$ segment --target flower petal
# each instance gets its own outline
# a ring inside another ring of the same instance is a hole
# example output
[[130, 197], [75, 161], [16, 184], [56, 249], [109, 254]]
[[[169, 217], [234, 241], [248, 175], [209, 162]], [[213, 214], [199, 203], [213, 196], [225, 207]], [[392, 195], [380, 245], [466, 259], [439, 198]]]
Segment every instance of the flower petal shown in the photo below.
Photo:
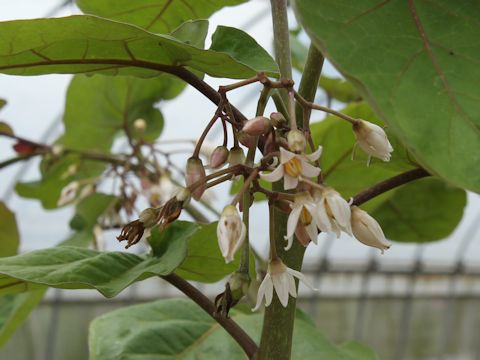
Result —
[[293, 177], [285, 173], [284, 176], [284, 189], [286, 190], [290, 190], [296, 188], [298, 184], [298, 178]]
[[282, 147], [280, 147], [280, 161], [282, 165], [298, 155], [285, 149]]
[[312, 222], [307, 226], [305, 228], [310, 238], [310, 240], [317, 244], [317, 240], [318, 234], [317, 227], [315, 223], [316, 222]]
[[310, 154], [305, 155], [305, 159], [306, 157], [308, 160], [313, 162], [314, 161], [318, 160], [321, 155], [323, 149], [322, 146], [319, 146], [317, 150], [314, 152]]
[[302, 282], [308, 287], [313, 290], [317, 291], [317, 289], [313, 287], [310, 283], [306, 278], [304, 274], [300, 272], [290, 268], [287, 268], [287, 272], [297, 278]]
[[302, 161], [302, 175], [309, 178], [318, 176], [320, 173], [320, 168], [314, 166], [305, 161]]
[[264, 296], [265, 296], [267, 285], [270, 279], [268, 278], [267, 280], [267, 275], [269, 278], [269, 274], [267, 274], [260, 285], [258, 289], [257, 297], [257, 301], [255, 307], [251, 310], [254, 311], [255, 311], [259, 309], [261, 305]]
[[295, 204], [290, 213], [288, 217], [287, 224], [287, 233], [286, 238], [288, 238], [293, 237], [301, 212], [303, 208], [303, 206], [301, 205]]
[[271, 304], [273, 297], [273, 284], [270, 273], [265, 276], [266, 279], [268, 276], [268, 281], [265, 288], [265, 297], [266, 303], [265, 301], [265, 306], [269, 306]]
[[274, 169], [271, 173], [267, 174], [260, 174], [260, 177], [265, 180], [271, 182], [275, 182], [281, 179], [284, 175], [283, 165], [279, 165], [278, 167]]
[[296, 298], [297, 296], [296, 285], [294, 277], [289, 273], [287, 272], [288, 273], [289, 285], [289, 293], [291, 296]]
[[286, 272], [283, 272], [272, 275], [273, 285], [282, 306], [285, 307], [288, 305], [288, 300], [289, 294], [288, 290], [289, 286], [288, 282], [289, 282], [287, 273]]

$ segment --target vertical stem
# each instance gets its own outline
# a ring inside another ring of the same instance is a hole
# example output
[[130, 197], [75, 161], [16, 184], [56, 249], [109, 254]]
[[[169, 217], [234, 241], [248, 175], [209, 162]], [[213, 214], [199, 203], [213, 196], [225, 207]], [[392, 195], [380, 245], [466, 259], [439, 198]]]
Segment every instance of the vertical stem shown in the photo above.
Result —
[[[271, 304], [265, 310], [262, 334], [257, 359], [262, 360], [272, 359], [279, 360], [286, 360], [290, 359], [296, 304], [296, 299], [290, 296], [287, 308], [283, 307], [275, 293]], [[291, 79], [291, 73], [287, 11], [286, 0], [271, 0], [275, 50], [277, 63], [279, 64], [282, 79]], [[278, 255], [287, 266], [296, 270], [301, 270], [305, 248], [298, 241], [294, 241], [291, 250], [284, 251], [287, 219], [289, 215], [274, 206], [271, 219], [274, 238]], [[317, 55], [321, 55], [317, 52], [315, 62], [312, 55], [312, 61], [307, 61], [304, 74], [302, 78], [303, 90], [309, 93], [308, 97], [314, 97], [322, 64]], [[280, 181], [272, 186], [274, 191], [283, 191], [283, 185]], [[302, 117], [298, 117], [297, 122], [302, 122]], [[311, 67], [321, 68], [315, 71]], [[312, 76], [315, 72], [319, 72], [317, 76]], [[287, 103], [288, 97], [283, 102]]]
[[[310, 44], [306, 62], [300, 83], [298, 92], [309, 102], [314, 102], [315, 96], [317, 90], [320, 77], [324, 61], [324, 57], [316, 47], [312, 44]], [[297, 103], [296, 108], [297, 125], [302, 127], [302, 120], [304, 117], [303, 110], [302, 106]], [[305, 114], [308, 116], [310, 114]]]

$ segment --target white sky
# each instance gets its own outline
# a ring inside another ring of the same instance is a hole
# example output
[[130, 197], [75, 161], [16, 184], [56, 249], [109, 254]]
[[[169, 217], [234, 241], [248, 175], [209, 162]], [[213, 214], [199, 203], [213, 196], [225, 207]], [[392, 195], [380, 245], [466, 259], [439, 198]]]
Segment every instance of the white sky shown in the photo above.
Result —
[[[0, 118], [10, 123], [16, 133], [25, 137], [39, 140], [52, 123], [62, 114], [65, 98], [65, 93], [70, 77], [66, 75], [54, 75], [31, 77], [8, 76], [0, 74], [0, 98], [7, 99], [8, 105], [0, 112]], [[65, 238], [68, 231], [68, 220], [71, 215], [71, 209], [44, 212], [37, 201], [24, 200], [14, 195], [9, 200], [9, 206], [16, 212], [23, 241], [22, 250], [28, 250], [51, 246]], [[213, 105], [193, 89], [187, 89], [175, 100], [162, 105], [162, 110], [167, 120], [162, 139], [189, 138], [198, 137], [205, 123], [214, 109]], [[451, 237], [427, 246], [423, 253], [429, 264], [450, 262], [459, 242], [463, 240], [471, 225], [478, 225], [479, 221], [480, 200], [478, 195], [469, 194], [469, 201], [464, 220]], [[243, 28], [253, 14], [265, 13], [269, 7], [269, 2], [264, 0], [256, 0], [235, 8], [227, 8], [214, 15], [210, 22], [210, 33], [220, 24]], [[21, 0], [13, 2], [0, 1], [0, 20], [41, 17], [60, 2], [53, 0]], [[329, 253], [332, 260], [365, 261], [372, 252], [352, 238], [343, 237], [334, 241]], [[266, 227], [267, 215], [265, 206], [261, 205], [253, 209], [251, 230], [253, 241], [258, 249], [267, 250]], [[412, 261], [417, 246], [394, 243], [393, 247], [382, 256], [378, 257], [382, 264], [407, 263]], [[272, 35], [270, 19], [268, 15], [249, 25], [247, 31], [265, 48], [271, 52]], [[248, 116], [253, 116], [255, 109], [255, 95], [248, 91], [240, 90], [231, 97], [232, 104], [242, 104], [242, 111]], [[0, 197], [8, 189], [12, 178], [20, 167], [12, 167], [0, 173]], [[478, 263], [480, 256], [480, 246], [479, 231], [471, 233], [475, 238], [466, 255], [467, 260]], [[0, 160], [14, 155], [10, 143], [0, 138]], [[310, 246], [307, 252], [307, 262], [315, 263], [321, 251], [322, 246]], [[36, 166], [30, 166], [28, 172], [22, 175], [22, 180], [32, 180], [38, 177]], [[229, 80], [205, 78], [215, 88]], [[221, 192], [218, 204], [225, 202], [225, 187]], [[67, 15], [76, 9], [68, 8], [58, 15]], [[111, 249], [124, 249], [112, 240]], [[326, 65], [326, 73], [333, 73], [332, 66]], [[50, 134], [50, 139], [55, 138], [59, 130], [58, 126], [55, 134]], [[325, 243], [324, 238], [320, 236], [319, 244]], [[245, 98], [253, 100], [245, 102]], [[379, 256], [377, 251], [372, 253]], [[185, 112], [192, 109], [191, 113]]]

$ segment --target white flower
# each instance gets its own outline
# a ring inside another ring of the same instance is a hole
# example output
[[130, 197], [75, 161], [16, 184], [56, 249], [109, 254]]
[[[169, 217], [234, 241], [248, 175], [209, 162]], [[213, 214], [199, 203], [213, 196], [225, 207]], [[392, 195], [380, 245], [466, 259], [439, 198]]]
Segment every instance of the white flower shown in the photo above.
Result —
[[380, 126], [360, 119], [359, 122], [353, 125], [353, 130], [359, 146], [369, 155], [380, 159], [384, 161], [389, 161], [393, 150], [385, 132]]
[[57, 206], [61, 207], [71, 202], [75, 199], [77, 193], [80, 185], [78, 181], [74, 181], [72, 182], [71, 182], [62, 189], [60, 197], [58, 201], [57, 202]]
[[224, 208], [218, 223], [217, 230], [217, 235], [219, 247], [226, 263], [233, 261], [235, 252], [239, 249], [246, 237], [246, 227], [242, 220], [238, 211], [234, 205], [228, 205]]
[[377, 221], [366, 212], [355, 206], [352, 206], [351, 210], [352, 212], [352, 227], [353, 235], [361, 242], [366, 245], [380, 249], [383, 255], [384, 250], [391, 248], [391, 243], [386, 239], [382, 230], [380, 226]]
[[287, 222], [287, 234], [285, 238], [288, 242], [284, 250], [289, 250], [293, 243], [293, 237], [298, 224], [304, 227], [311, 241], [313, 241], [316, 245], [318, 236], [316, 214], [316, 207], [313, 199], [308, 192], [296, 193], [294, 202], [291, 206], [292, 210], [289, 215]]
[[299, 177], [302, 176], [306, 178], [314, 177], [319, 175], [320, 169], [308, 163], [308, 161], [315, 161], [320, 157], [322, 149], [320, 145], [318, 150], [313, 153], [308, 155], [298, 154], [288, 151], [283, 148], [280, 148], [280, 164], [275, 170], [268, 174], [261, 174], [261, 177], [265, 180], [271, 182], [275, 182], [284, 177], [284, 186], [285, 190], [293, 189], [297, 187]]
[[323, 231], [331, 231], [335, 232], [338, 238], [340, 235], [340, 230], [352, 235], [351, 220], [351, 211], [350, 206], [346, 200], [342, 198], [338, 192], [331, 188], [326, 187], [321, 191], [315, 191], [314, 196], [317, 208], [317, 214], [319, 218], [324, 219], [326, 215], [330, 225], [316, 221], [320, 224], [319, 228]]
[[300, 280], [309, 287], [314, 290], [312, 286], [308, 282], [303, 274], [300, 272], [287, 267], [279, 258], [272, 260], [269, 264], [267, 273], [258, 290], [256, 306], [251, 310], [256, 312], [260, 307], [263, 299], [265, 296], [265, 306], [269, 306], [272, 301], [274, 288], [282, 306], [287, 307], [288, 303], [289, 295], [293, 297], [297, 297], [296, 285], [294, 277]]

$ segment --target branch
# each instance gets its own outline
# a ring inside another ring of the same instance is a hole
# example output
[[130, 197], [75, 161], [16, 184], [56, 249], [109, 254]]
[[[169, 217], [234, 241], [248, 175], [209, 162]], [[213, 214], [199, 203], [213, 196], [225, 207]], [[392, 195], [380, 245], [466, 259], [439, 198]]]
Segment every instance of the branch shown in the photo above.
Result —
[[360, 205], [377, 196], [392, 189], [400, 186], [415, 180], [426, 177], [431, 176], [425, 169], [421, 168], [416, 168], [416, 169], [405, 172], [393, 177], [376, 184], [369, 188], [363, 191], [356, 195], [353, 199], [352, 205]]
[[203, 294], [197, 289], [185, 280], [174, 274], [170, 274], [165, 276], [161, 276], [162, 278], [177, 288], [194, 301], [225, 329], [242, 348], [249, 358], [251, 359], [257, 351], [257, 345], [249, 335], [230, 318], [215, 316], [216, 308], [214, 304]]

